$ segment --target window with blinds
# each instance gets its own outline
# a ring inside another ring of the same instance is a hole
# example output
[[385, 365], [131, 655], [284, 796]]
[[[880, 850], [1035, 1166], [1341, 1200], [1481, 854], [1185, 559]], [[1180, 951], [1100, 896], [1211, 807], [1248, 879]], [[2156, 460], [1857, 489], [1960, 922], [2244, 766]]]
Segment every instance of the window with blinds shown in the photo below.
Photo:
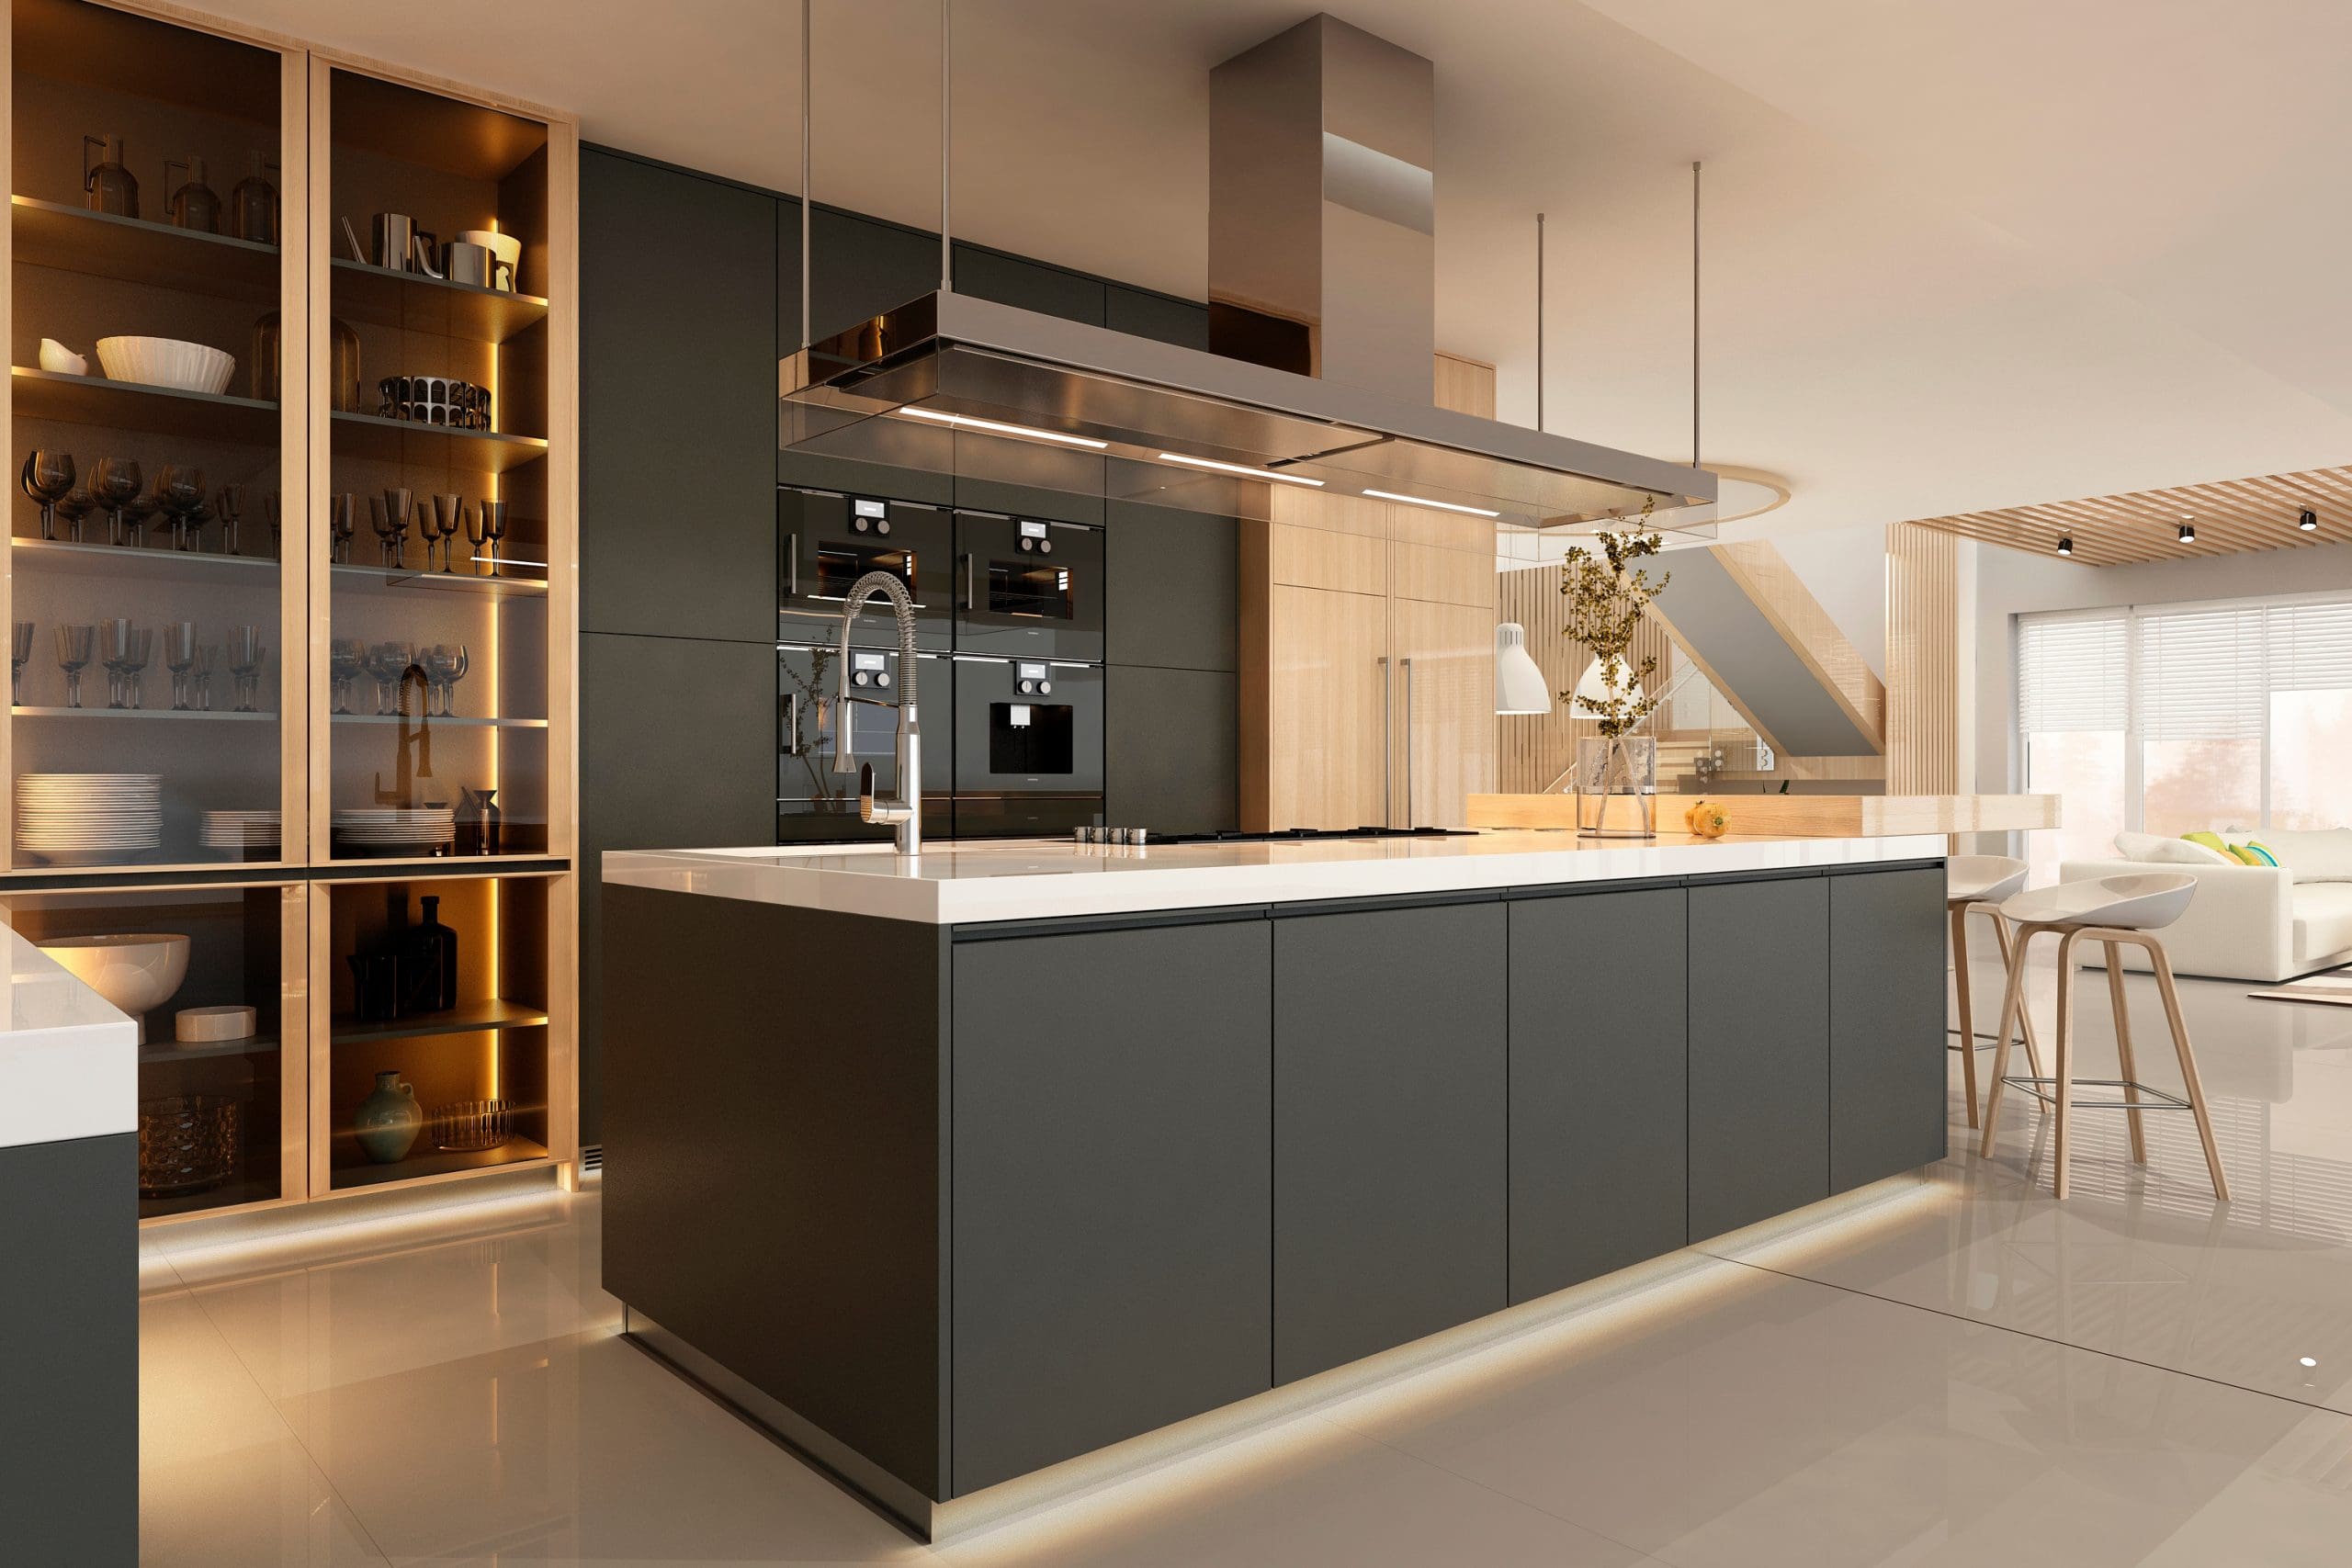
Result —
[[2019, 728], [2027, 734], [2119, 730], [2128, 728], [2130, 700], [2128, 614], [2119, 611], [2110, 615], [2030, 617], [2019, 621], [2018, 662]]
[[2352, 689], [2352, 602], [2335, 604], [2305, 604], [2272, 606], [2267, 612], [2267, 689], [2274, 692]]
[[2267, 728], [2266, 616], [2260, 608], [2226, 608], [2137, 615], [2138, 649], [2136, 673], [2138, 739], [2143, 741], [2261, 739]]

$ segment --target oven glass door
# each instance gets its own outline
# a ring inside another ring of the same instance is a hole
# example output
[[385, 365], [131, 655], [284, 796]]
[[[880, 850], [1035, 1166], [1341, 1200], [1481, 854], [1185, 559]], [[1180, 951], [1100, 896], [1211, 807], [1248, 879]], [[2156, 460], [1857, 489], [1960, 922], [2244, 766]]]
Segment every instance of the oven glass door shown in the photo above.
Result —
[[[858, 814], [858, 773], [834, 772], [842, 735], [838, 648], [785, 647], [778, 649], [778, 840], [784, 842], [889, 839], [891, 829], [862, 822]], [[949, 660], [923, 655], [918, 660], [924, 754], [923, 830], [944, 839], [952, 831], [953, 727]], [[848, 751], [854, 763], [873, 764], [877, 795], [897, 794], [896, 706], [854, 702], [847, 708]], [[852, 647], [853, 694], [892, 705], [902, 687], [897, 653]]]
[[[919, 647], [944, 650], [952, 642], [953, 525], [947, 513], [913, 504], [786, 489], [779, 492], [778, 574], [779, 637], [808, 641], [835, 640], [848, 592], [869, 570], [888, 571], [905, 584], [916, 607]], [[886, 603], [868, 601], [852, 631], [853, 642], [870, 647], [896, 647], [895, 623]]]
[[1055, 834], [1100, 820], [1104, 785], [1103, 671], [1100, 667], [1052, 662], [959, 658], [956, 663], [957, 830], [960, 836]]
[[1092, 526], [958, 512], [954, 589], [956, 606], [956, 651], [1091, 662], [1103, 659], [1103, 531]]

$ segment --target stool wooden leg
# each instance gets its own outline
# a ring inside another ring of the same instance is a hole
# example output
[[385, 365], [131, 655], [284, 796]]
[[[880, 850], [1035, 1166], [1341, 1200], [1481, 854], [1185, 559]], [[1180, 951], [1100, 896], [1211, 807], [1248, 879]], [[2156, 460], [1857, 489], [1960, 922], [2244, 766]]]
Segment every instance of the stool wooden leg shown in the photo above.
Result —
[[[2019, 1014], [2019, 1029], [2031, 1075], [2039, 1077], [2044, 1073], [2034, 1033], [2030, 1007], [2021, 1003]], [[2014, 943], [2006, 919], [1995, 912], [1993, 922], [2005, 964], [2016, 967], [2022, 945]]]
[[[2103, 943], [2108, 971], [2109, 987], [2117, 1041], [2125, 1104], [2135, 1108], [2139, 1102], [2135, 1063], [2121, 968], [2121, 945], [2111, 940]], [[2132, 1108], [2126, 1112], [2132, 1161], [2142, 1166], [2146, 1163], [2143, 1111]]]
[[2216, 1199], [2228, 1202], [2229, 1191], [2210, 1118], [2210, 1114], [2185, 1023], [2167, 954], [2161, 943], [2152, 940], [2143, 944], [2149, 953], [2173, 1037], [2184, 1082], [2199, 1134]]
[[2010, 962], [1996, 1037], [1996, 1053], [1984, 1106], [1980, 1156], [1991, 1157], [1997, 1130], [1997, 1117], [2004, 1093], [2012, 1030], [2020, 1014], [2025, 969], [2021, 960], [2037, 928], [2026, 927], [2018, 934], [2016, 956]]
[[2053, 1116], [2052, 1148], [2053, 1168], [2053, 1197], [2063, 1200], [2068, 1196], [2072, 1109], [2071, 1100], [2074, 1058], [2073, 994], [2075, 967], [2074, 946], [2078, 933], [2069, 931], [2060, 939], [2056, 991], [2055, 1064], [2052, 1088]]
[[1973, 1029], [1972, 991], [1966, 934], [1966, 904], [1954, 904], [1950, 907], [1960, 1043], [1969, 1127], [1979, 1126], [1975, 1036]]

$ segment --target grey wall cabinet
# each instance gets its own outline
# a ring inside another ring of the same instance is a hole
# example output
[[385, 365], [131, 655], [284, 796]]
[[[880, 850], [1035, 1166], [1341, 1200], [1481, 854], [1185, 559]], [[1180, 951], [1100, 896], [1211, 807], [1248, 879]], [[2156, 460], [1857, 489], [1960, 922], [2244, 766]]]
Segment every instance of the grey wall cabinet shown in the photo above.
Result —
[[1108, 661], [1112, 663], [1227, 671], [1238, 671], [1238, 527], [1232, 517], [1114, 500], [1105, 506]]
[[1238, 676], [1228, 672], [1112, 665], [1105, 671], [1105, 812], [1112, 823], [1145, 827], [1156, 834], [1229, 830], [1238, 828]]
[[775, 384], [775, 200], [761, 192], [589, 149], [581, 158], [581, 624], [584, 630], [753, 640], [772, 637], [774, 626]]
[[1689, 1052], [1690, 1239], [1698, 1241], [1815, 1201], [1829, 1192], [1829, 878], [1814, 877], [1693, 885], [1690, 889]]
[[1208, 349], [1208, 313], [1205, 305], [1113, 284], [1106, 287], [1104, 324], [1112, 330], [1204, 351]]
[[1500, 901], [1277, 918], [1274, 928], [1274, 1380], [1291, 1382], [1496, 1311], [1507, 1304], [1507, 916]]
[[1679, 1248], [1688, 1243], [1688, 895], [1679, 886], [1630, 891], [1520, 899], [1510, 904], [1510, 1293], [1513, 1303], [1527, 1301]]
[[1830, 1187], [1838, 1192], [1944, 1158], [1948, 1152], [1945, 948], [1947, 933], [1945, 871], [1933, 865], [1828, 877], [1833, 967], [1830, 973]]
[[953, 949], [953, 1489], [959, 1495], [1262, 1391], [1270, 1385], [1272, 1180], [1270, 1148], [1272, 940], [1267, 921], [1252, 919], [957, 942]]
[[[811, 307], [815, 340], [820, 340], [937, 289], [940, 277], [940, 254], [937, 238], [830, 209], [819, 202], [811, 222]], [[791, 305], [779, 307], [779, 318], [792, 327], [790, 347], [797, 347], [798, 209], [792, 201], [777, 203], [794, 265], [776, 270], [779, 290], [789, 285]]]
[[954, 283], [957, 292], [1097, 326], [1104, 325], [1105, 285], [1097, 278], [978, 247], [959, 243], [955, 246]]

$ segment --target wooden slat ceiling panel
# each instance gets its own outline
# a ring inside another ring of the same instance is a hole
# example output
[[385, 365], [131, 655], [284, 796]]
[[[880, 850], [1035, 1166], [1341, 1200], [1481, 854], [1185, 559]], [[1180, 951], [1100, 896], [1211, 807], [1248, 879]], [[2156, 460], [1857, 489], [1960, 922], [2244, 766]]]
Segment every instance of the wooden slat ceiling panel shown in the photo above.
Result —
[[[2352, 467], [2341, 467], [1957, 514], [1916, 520], [1920, 526], [2051, 558], [2062, 535], [2073, 537], [2075, 564], [2100, 566], [2191, 558], [2352, 541]], [[2308, 534], [2296, 527], [2297, 513], [2307, 507], [2318, 514], [2319, 527]], [[2194, 524], [2196, 539], [2181, 543], [2177, 531], [2184, 519]]]

